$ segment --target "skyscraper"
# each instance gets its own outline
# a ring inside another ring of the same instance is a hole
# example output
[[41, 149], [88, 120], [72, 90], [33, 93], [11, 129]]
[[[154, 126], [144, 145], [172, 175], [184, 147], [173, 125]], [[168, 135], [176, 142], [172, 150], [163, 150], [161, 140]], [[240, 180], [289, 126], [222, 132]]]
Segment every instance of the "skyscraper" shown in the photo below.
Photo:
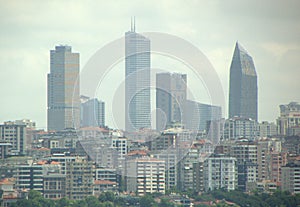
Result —
[[47, 126], [48, 130], [62, 130], [66, 128], [75, 128], [79, 126], [80, 114], [79, 82], [79, 53], [73, 53], [71, 46], [56, 46], [55, 49], [50, 51], [50, 72], [48, 75], [48, 105], [47, 109], [48, 115]]
[[150, 90], [150, 40], [144, 36], [135, 32], [135, 22], [131, 26], [131, 30], [125, 33], [125, 98], [125, 127], [126, 131], [136, 131], [142, 128], [151, 128], [151, 113]]
[[258, 108], [257, 103], [258, 95], [257, 80], [257, 76], [253, 60], [246, 50], [237, 42], [236, 44], [230, 69], [230, 78], [229, 101], [229, 118], [236, 116], [253, 119], [253, 120], [257, 121], [257, 112]]
[[168, 125], [175, 122], [183, 122], [183, 115], [186, 102], [187, 98], [187, 74], [171, 73], [157, 73], [156, 76], [156, 106], [157, 110], [156, 121], [156, 130], [162, 130], [166, 127], [163, 124]]
[[93, 99], [89, 99], [81, 104], [81, 127], [86, 127], [90, 126], [94, 127], [99, 126], [104, 127], [105, 125], [105, 102], [101, 101], [100, 101], [96, 98], [91, 98]]

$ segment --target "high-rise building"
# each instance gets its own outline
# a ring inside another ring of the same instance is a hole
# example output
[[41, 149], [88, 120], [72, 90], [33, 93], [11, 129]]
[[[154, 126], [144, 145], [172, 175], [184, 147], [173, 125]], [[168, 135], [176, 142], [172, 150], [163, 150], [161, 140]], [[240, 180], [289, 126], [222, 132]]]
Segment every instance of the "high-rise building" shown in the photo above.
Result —
[[165, 161], [153, 158], [147, 157], [142, 158], [129, 160], [126, 163], [126, 186], [128, 192], [136, 192], [138, 196], [142, 196], [148, 193], [160, 193], [165, 194]]
[[202, 130], [200, 131], [206, 130], [208, 120], [209, 121], [216, 120], [220, 120], [222, 116], [222, 111], [220, 106], [216, 106], [207, 104], [205, 104], [190, 100], [186, 100], [185, 124], [185, 128], [195, 130]]
[[94, 127], [99, 126], [104, 127], [105, 125], [105, 102], [101, 101], [100, 101], [96, 98], [92, 98], [94, 99], [89, 99], [81, 104], [81, 127]]
[[55, 49], [50, 51], [50, 72], [48, 75], [48, 105], [47, 109], [48, 115], [47, 126], [48, 130], [56, 130], [54, 131], [62, 130], [66, 128], [75, 128], [79, 127], [80, 119], [80, 109], [79, 86], [79, 53], [73, 53], [71, 46], [56, 46]]
[[253, 119], [253, 120], [257, 121], [258, 107], [258, 95], [257, 80], [257, 76], [253, 60], [246, 50], [237, 42], [236, 44], [230, 69], [230, 77], [229, 100], [229, 118], [236, 116]]
[[2, 124], [0, 126], [0, 141], [2, 142], [6, 142], [11, 144], [11, 154], [14, 155], [24, 155], [26, 151], [26, 125], [24, 124], [17, 124], [14, 122], [9, 121]]
[[252, 140], [256, 140], [258, 136], [259, 132], [258, 125], [256, 121], [249, 118], [234, 117], [229, 119], [225, 120], [225, 122], [223, 134], [223, 140], [235, 140], [243, 138], [245, 139]]
[[203, 173], [204, 175], [204, 187], [205, 191], [209, 191], [217, 189], [236, 190], [238, 181], [237, 176], [237, 164], [236, 166], [237, 161], [236, 158], [223, 155], [217, 155], [215, 154], [208, 158], [204, 161]]
[[136, 131], [142, 128], [151, 128], [151, 112], [150, 89], [150, 40], [144, 36], [140, 34], [135, 32], [135, 23], [131, 25], [131, 30], [125, 33], [125, 98], [125, 127], [126, 131]]
[[156, 120], [156, 129], [161, 130], [165, 129], [165, 127], [171, 124], [176, 122], [181, 123], [183, 120], [183, 115], [187, 97], [187, 74], [171, 73], [157, 73], [156, 76], [156, 107], [157, 111]]

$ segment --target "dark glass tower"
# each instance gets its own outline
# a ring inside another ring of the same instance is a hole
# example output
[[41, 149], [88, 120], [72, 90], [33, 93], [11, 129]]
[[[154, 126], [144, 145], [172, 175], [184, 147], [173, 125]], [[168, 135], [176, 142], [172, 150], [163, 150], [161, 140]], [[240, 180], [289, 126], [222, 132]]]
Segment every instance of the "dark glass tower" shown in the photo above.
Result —
[[229, 118], [236, 116], [253, 119], [257, 121], [258, 102], [257, 101], [258, 95], [257, 80], [257, 76], [253, 60], [246, 50], [237, 42], [236, 44], [230, 69], [230, 77], [229, 100]]

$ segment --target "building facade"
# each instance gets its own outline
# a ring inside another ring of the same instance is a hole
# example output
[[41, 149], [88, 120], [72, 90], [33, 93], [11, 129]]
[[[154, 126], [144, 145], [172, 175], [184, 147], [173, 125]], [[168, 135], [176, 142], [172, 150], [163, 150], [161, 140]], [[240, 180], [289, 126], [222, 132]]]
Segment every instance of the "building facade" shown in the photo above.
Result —
[[128, 192], [133, 192], [140, 196], [146, 195], [148, 193], [160, 193], [165, 194], [165, 163], [163, 160], [159, 160], [154, 158], [146, 157], [142, 158], [128, 160], [126, 164], [126, 186]]
[[144, 36], [140, 34], [135, 32], [135, 22], [132, 26], [131, 30], [125, 33], [125, 98], [125, 127], [126, 131], [136, 131], [142, 128], [151, 128], [151, 109], [150, 86], [150, 40]]
[[7, 121], [9, 122], [4, 122], [4, 124], [0, 124], [0, 141], [2, 142], [6, 142], [11, 144], [11, 155], [24, 155], [26, 152], [26, 125], [22, 124], [16, 124], [15, 122]]
[[80, 123], [80, 108], [79, 85], [79, 53], [73, 53], [71, 46], [56, 46], [55, 49], [50, 51], [50, 72], [48, 75], [48, 93], [47, 116], [47, 126], [48, 130], [52, 130], [56, 131], [61, 130], [68, 128], [78, 128]]
[[253, 120], [257, 121], [258, 107], [258, 97], [257, 76], [253, 60], [246, 50], [237, 42], [235, 48], [230, 68], [230, 77], [229, 100], [229, 118], [236, 116], [253, 119]]
[[300, 193], [300, 165], [298, 164], [290, 163], [283, 167], [282, 166], [282, 171], [281, 178], [282, 182], [281, 189], [283, 191], [288, 191], [293, 194]]
[[216, 120], [220, 120], [222, 117], [222, 111], [220, 106], [216, 106], [207, 104], [200, 103], [195, 101], [187, 100], [186, 104], [185, 123], [185, 129], [198, 130], [202, 131], [206, 130], [207, 122], [209, 121]]
[[288, 136], [300, 134], [300, 104], [299, 104], [296, 102], [290, 102], [289, 104], [285, 105], [280, 105], [280, 117], [278, 117], [277, 122], [278, 130], [278, 134], [283, 135], [288, 135]]
[[248, 118], [235, 117], [225, 120], [224, 131], [223, 139], [226, 140], [235, 140], [239, 139], [244, 138], [248, 140], [253, 140], [257, 139], [259, 132], [258, 128], [257, 123], [255, 120]]
[[156, 107], [157, 111], [156, 118], [156, 129], [160, 131], [165, 129], [169, 125], [173, 123], [182, 123], [183, 119], [183, 115], [187, 97], [187, 74], [171, 73], [156, 73]]
[[228, 157], [223, 155], [213, 155], [205, 160], [203, 169], [204, 173], [204, 185], [205, 191], [209, 191], [217, 189], [235, 190], [237, 186], [237, 169], [236, 162], [237, 162], [236, 158], [232, 157]]
[[93, 98], [81, 103], [81, 127], [97, 127], [95, 126], [105, 127], [105, 102], [101, 101], [100, 102], [97, 98]]

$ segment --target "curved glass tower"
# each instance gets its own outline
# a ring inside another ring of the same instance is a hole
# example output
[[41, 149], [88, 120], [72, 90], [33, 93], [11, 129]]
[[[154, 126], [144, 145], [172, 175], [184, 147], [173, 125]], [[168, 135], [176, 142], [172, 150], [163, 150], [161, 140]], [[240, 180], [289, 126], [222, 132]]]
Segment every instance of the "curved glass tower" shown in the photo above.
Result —
[[229, 118], [236, 116], [253, 119], [253, 120], [257, 121], [258, 107], [258, 97], [257, 76], [253, 60], [246, 50], [237, 42], [236, 44], [230, 69], [230, 77], [229, 100]]

